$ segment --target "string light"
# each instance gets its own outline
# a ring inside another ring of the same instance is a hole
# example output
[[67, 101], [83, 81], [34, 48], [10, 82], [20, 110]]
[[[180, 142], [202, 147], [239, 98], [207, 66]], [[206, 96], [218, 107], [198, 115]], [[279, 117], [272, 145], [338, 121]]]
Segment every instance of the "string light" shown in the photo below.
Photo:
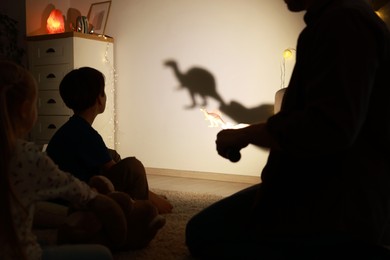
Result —
[[[114, 126], [113, 132], [113, 136], [108, 136], [109, 140], [113, 140], [114, 145], [114, 149], [116, 149], [119, 144], [117, 141], [117, 137], [116, 134], [118, 122], [117, 120], [116, 109], [116, 95], [115, 86], [117, 82], [117, 78], [118, 76], [115, 68], [113, 64], [110, 59], [109, 50], [110, 52], [110, 46], [111, 46], [109, 42], [107, 42], [105, 51], [103, 61], [109, 68], [109, 72], [108, 79], [106, 82], [106, 86], [110, 86], [110, 92], [112, 97], [113, 107], [112, 116], [109, 120], [108, 124]], [[107, 37], [103, 35], [98, 35], [100, 36], [107, 40]]]

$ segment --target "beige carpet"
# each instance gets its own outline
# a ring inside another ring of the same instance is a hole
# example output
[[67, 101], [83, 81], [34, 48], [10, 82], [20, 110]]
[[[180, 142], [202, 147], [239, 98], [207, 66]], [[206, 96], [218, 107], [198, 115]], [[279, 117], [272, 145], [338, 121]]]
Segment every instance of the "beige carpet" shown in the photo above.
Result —
[[185, 227], [188, 220], [195, 214], [212, 203], [222, 198], [221, 196], [212, 195], [208, 194], [204, 194], [185, 192], [155, 190], [153, 191], [168, 197], [168, 198], [174, 206], [173, 213], [165, 215], [167, 221], [165, 226], [161, 229], [154, 239], [147, 248], [141, 250], [117, 253], [114, 257], [115, 260], [135, 259], [160, 260], [192, 259], [185, 245], [184, 236], [185, 238]]

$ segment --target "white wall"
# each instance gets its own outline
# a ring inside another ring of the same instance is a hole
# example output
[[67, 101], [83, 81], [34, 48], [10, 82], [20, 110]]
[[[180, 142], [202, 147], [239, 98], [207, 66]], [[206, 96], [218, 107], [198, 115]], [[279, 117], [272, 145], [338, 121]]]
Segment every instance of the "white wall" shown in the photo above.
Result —
[[[255, 147], [249, 147], [242, 151], [242, 160], [234, 164], [218, 156], [215, 150], [215, 137], [220, 129], [209, 127], [198, 107], [193, 109], [183, 108], [191, 103], [188, 90], [175, 90], [179, 83], [171, 70], [162, 64], [168, 59], [175, 59], [183, 72], [194, 66], [206, 69], [215, 77], [217, 90], [227, 104], [234, 100], [249, 110], [264, 105], [272, 105], [275, 92], [281, 87], [281, 67], [283, 50], [289, 47], [295, 47], [297, 37], [304, 25], [302, 19], [303, 13], [297, 14], [290, 13], [282, 0], [139, 0], [113, 0], [105, 34], [115, 37], [115, 58], [117, 77], [117, 148], [122, 156], [137, 156], [147, 167], [258, 176], [265, 163], [268, 153]], [[91, 1], [68, 1], [69, 5], [63, 4], [64, 1], [56, 0], [49, 3], [62, 3], [56, 8], [77, 8], [86, 14]], [[37, 13], [46, 6], [37, 7], [37, 3], [46, 1], [42, 0], [27, 0]], [[219, 104], [210, 98], [207, 109], [211, 111], [219, 108]], [[286, 72], [287, 83], [294, 62], [287, 61]], [[222, 114], [223, 120], [238, 123], [226, 114]], [[27, 32], [33, 31], [32, 25], [39, 23], [33, 22], [28, 25]]]
[[[286, 47], [294, 47], [298, 34], [303, 27], [302, 14], [293, 14], [288, 12], [282, 0], [196, 0], [132, 0], [124, 1], [114, 0], [108, 24], [107, 32], [116, 38], [116, 61], [118, 76], [117, 88], [118, 140], [118, 149], [122, 155], [134, 155], [141, 159], [147, 167], [249, 175], [258, 175], [266, 160], [268, 153], [254, 147], [249, 147], [242, 151], [242, 158], [240, 162], [233, 164], [217, 155], [215, 148], [215, 137], [220, 129], [208, 127], [199, 109], [184, 109], [191, 102], [187, 90], [176, 91], [178, 83], [171, 70], [163, 66], [163, 62], [168, 59], [175, 59], [183, 72], [194, 66], [205, 68], [214, 75], [217, 85], [217, 90], [227, 103], [235, 99], [249, 109], [264, 104], [272, 104], [275, 92], [280, 88], [280, 74], [281, 54]], [[208, 106], [209, 110], [218, 109], [219, 104], [211, 99]], [[227, 121], [235, 122], [225, 114], [221, 116]]]

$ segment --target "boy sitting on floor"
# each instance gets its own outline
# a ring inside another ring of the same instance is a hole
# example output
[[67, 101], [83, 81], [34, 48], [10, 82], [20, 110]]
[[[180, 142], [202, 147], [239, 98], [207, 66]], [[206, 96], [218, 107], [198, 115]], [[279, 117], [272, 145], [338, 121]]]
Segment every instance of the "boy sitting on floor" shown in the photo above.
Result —
[[47, 153], [62, 170], [69, 172], [81, 180], [88, 182], [91, 177], [98, 175], [104, 175], [112, 182], [116, 190], [125, 192], [131, 196], [134, 200], [150, 200], [156, 207], [160, 214], [171, 212], [173, 207], [170, 202], [163, 197], [156, 194], [149, 190], [145, 169], [142, 163], [134, 157], [128, 157], [123, 159], [114, 151], [107, 148], [101, 136], [92, 126], [92, 124], [97, 115], [104, 112], [106, 104], [106, 97], [104, 89], [105, 85], [104, 75], [98, 70], [88, 67], [83, 67], [69, 72], [62, 80], [59, 88], [61, 96], [66, 106], [73, 110], [74, 114], [62, 127], [58, 129], [50, 141], [47, 148]]

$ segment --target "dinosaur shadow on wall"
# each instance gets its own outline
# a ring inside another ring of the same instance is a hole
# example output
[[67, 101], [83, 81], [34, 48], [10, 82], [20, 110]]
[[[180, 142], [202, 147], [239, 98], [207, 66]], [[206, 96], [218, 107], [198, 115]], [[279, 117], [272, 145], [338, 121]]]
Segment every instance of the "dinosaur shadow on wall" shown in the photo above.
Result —
[[207, 107], [207, 98], [209, 97], [213, 98], [218, 101], [222, 105], [226, 104], [216, 90], [216, 85], [214, 77], [210, 72], [202, 68], [196, 67], [191, 68], [183, 74], [178, 67], [177, 62], [172, 60], [167, 60], [164, 64], [172, 69], [179, 83], [179, 89], [183, 89], [186, 88], [189, 92], [191, 98], [192, 104], [185, 108], [194, 108], [197, 106], [196, 95], [198, 95], [202, 98], [203, 102], [200, 106]]
[[[244, 123], [249, 124], [264, 121], [273, 114], [274, 108], [274, 104], [262, 104], [256, 107], [248, 108], [236, 101], [232, 101], [228, 104], [223, 100], [221, 96], [217, 91], [215, 78], [208, 70], [198, 67], [193, 67], [185, 72], [181, 71], [176, 61], [172, 60], [168, 60], [164, 62], [164, 66], [171, 68], [179, 84], [179, 89], [187, 89], [191, 99], [191, 104], [185, 107], [187, 109], [191, 109], [197, 107], [207, 107], [207, 99], [212, 98], [219, 102], [221, 112], [222, 112], [238, 123]], [[202, 103], [198, 105], [197, 99], [198, 95], [201, 99]]]

